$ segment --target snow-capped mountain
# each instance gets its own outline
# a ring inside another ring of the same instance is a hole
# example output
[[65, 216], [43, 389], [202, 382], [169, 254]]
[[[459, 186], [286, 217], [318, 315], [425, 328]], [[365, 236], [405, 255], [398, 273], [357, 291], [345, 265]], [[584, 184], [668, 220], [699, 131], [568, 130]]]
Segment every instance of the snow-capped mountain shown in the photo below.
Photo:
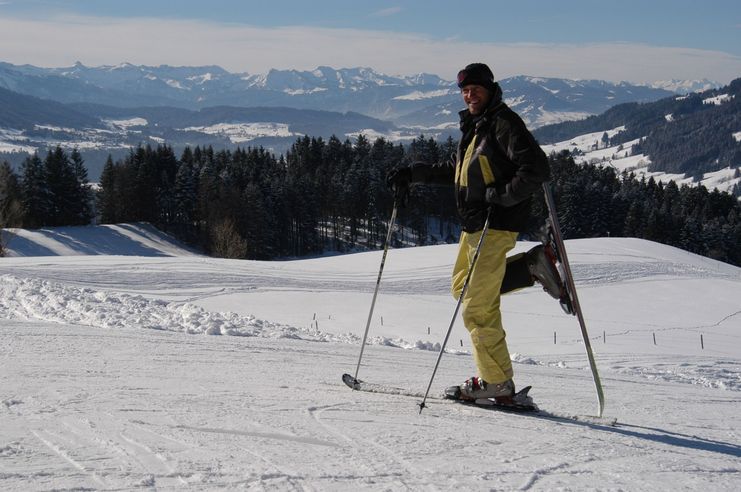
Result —
[[[323, 66], [311, 71], [285, 70], [271, 70], [266, 74], [231, 73], [217, 66], [186, 67], [121, 65], [88, 67], [80, 63], [64, 68], [41, 68], [0, 63], [0, 87], [25, 94], [67, 103], [84, 102], [122, 107], [163, 106], [197, 109], [214, 106], [263, 107], [273, 106], [343, 112], [352, 111], [402, 125], [425, 129], [456, 125], [456, 113], [462, 106], [456, 84], [432, 74], [419, 74], [411, 76], [392, 76], [380, 73], [370, 68], [347, 68], [339, 69]], [[521, 76], [501, 80], [506, 100], [521, 112], [528, 125], [534, 126], [573, 119], [600, 113], [617, 103], [633, 101], [652, 101], [671, 94], [667, 90], [621, 83], [613, 84], [602, 81], [579, 81]]]
[[671, 79], [673, 80], [657, 81], [651, 84], [651, 87], [663, 89], [680, 94], [686, 94], [694, 92], [700, 92], [718, 88], [723, 84], [706, 79], [694, 80], [683, 80]]

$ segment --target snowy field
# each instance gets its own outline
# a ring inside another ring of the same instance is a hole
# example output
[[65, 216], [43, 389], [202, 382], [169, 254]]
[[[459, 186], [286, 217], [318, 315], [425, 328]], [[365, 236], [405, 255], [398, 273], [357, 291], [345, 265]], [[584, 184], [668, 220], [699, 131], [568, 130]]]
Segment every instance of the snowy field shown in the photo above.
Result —
[[[741, 269], [651, 242], [618, 238], [566, 241], [607, 397], [605, 415], [619, 420], [616, 427], [530, 415], [513, 415], [466, 407], [437, 398], [442, 389], [474, 374], [467, 334], [458, 320], [423, 412], [418, 408], [455, 306], [446, 289], [456, 246], [390, 250], [359, 378], [421, 396], [353, 392], [339, 380], [344, 372], [354, 373], [381, 256], [380, 252], [281, 262], [233, 261], [198, 256], [142, 224], [116, 226], [3, 232], [11, 257], [0, 259], [0, 490], [556, 490], [741, 490]], [[533, 384], [532, 395], [542, 410], [563, 414], [594, 415], [597, 401], [576, 321], [536, 286], [504, 297], [503, 310], [518, 386]]]

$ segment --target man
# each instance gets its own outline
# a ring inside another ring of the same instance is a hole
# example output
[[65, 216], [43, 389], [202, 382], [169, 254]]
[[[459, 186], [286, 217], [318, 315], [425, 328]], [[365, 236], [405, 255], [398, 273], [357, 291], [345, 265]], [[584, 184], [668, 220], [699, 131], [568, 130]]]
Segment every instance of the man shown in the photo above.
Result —
[[[470, 264], [481, 235], [486, 235], [466, 292], [461, 302], [463, 321], [471, 337], [474, 358], [479, 374], [460, 385], [461, 399], [493, 398], [502, 404], [511, 404], [514, 393], [513, 371], [501, 318], [500, 293], [533, 284], [533, 278], [537, 279], [552, 296], [559, 298], [560, 281], [554, 267], [545, 257], [542, 246], [516, 257], [508, 265], [506, 255], [514, 246], [519, 232], [523, 230], [529, 217], [532, 196], [550, 176], [548, 159], [522, 121], [502, 100], [502, 91], [488, 65], [473, 62], [458, 73], [457, 83], [467, 108], [459, 113], [462, 136], [459, 144], [455, 163], [432, 165], [419, 162], [390, 171], [386, 183], [397, 193], [405, 193], [411, 183], [454, 183], [458, 211], [461, 218], [463, 230], [452, 275], [451, 291], [456, 300], [460, 297]], [[488, 230], [482, 231], [488, 214]]]

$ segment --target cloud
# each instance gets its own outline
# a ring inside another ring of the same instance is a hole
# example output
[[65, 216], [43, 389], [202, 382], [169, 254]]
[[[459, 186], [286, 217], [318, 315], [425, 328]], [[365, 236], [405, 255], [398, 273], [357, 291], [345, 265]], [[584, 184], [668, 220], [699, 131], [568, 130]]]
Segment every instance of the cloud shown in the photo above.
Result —
[[69, 66], [78, 60], [89, 66], [114, 65], [125, 62], [148, 65], [219, 65], [232, 72], [266, 73], [270, 68], [310, 70], [321, 65], [343, 68], [365, 66], [393, 75], [404, 75], [425, 72], [452, 79], [456, 71], [472, 61], [488, 62], [498, 78], [520, 75], [641, 82], [671, 79], [711, 79], [725, 84], [741, 73], [741, 57], [723, 52], [628, 43], [562, 44], [530, 43], [477, 43], [451, 39], [435, 39], [420, 35], [367, 30], [314, 28], [299, 26], [271, 28], [201, 21], [142, 18], [119, 19], [92, 17], [60, 17], [46, 20], [0, 18], [0, 61], [51, 67]]
[[396, 6], [398, 7], [392, 7], [380, 10], [375, 12], [371, 14], [371, 17], [386, 17], [395, 15], [401, 12], [403, 8]]

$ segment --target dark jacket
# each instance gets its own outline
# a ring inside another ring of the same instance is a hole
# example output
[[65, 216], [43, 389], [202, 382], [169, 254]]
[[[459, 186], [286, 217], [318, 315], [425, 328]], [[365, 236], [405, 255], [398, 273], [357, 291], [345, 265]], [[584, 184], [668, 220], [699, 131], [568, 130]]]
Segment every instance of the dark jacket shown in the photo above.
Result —
[[[548, 159], [519, 116], [502, 101], [501, 90], [496, 83], [496, 91], [488, 108], [482, 115], [475, 117], [466, 110], [459, 112], [462, 136], [458, 148], [456, 161], [431, 166], [423, 163], [412, 164], [412, 181], [441, 184], [455, 183], [456, 200], [464, 231], [475, 232], [483, 228], [487, 210], [491, 207], [489, 228], [517, 232], [525, 228], [530, 212], [532, 196], [550, 176]], [[491, 194], [492, 204], [486, 202], [486, 190], [493, 187]]]

